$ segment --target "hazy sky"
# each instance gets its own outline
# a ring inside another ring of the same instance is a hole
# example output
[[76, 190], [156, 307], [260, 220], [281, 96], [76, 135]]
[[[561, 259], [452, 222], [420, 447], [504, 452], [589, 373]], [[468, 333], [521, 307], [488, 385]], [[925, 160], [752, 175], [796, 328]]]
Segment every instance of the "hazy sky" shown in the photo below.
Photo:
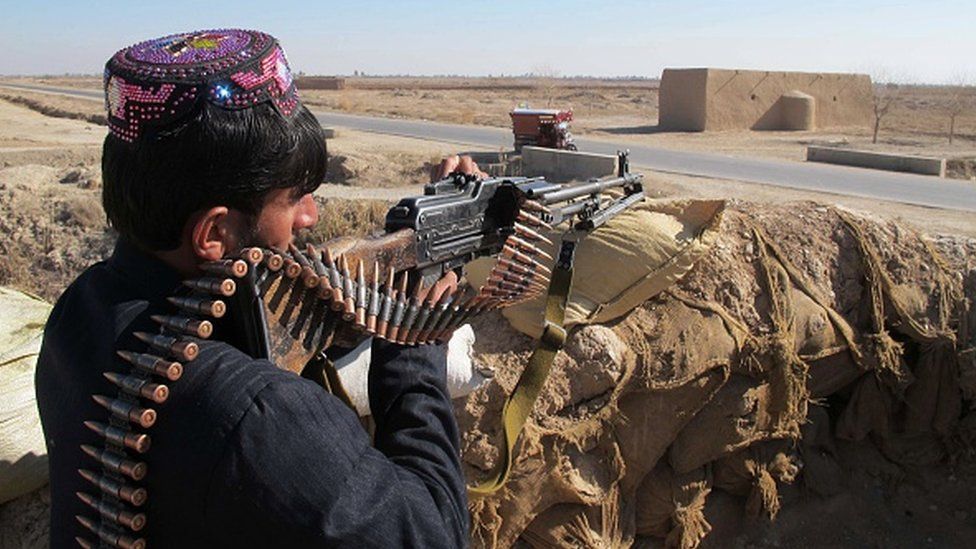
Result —
[[570, 0], [544, 2], [326, 1], [194, 1], [24, 1], [0, 0], [0, 74], [100, 73], [106, 59], [119, 48], [149, 38], [191, 30], [225, 27], [258, 28], [279, 37], [294, 69], [317, 74], [349, 74], [356, 70], [371, 74], [518, 74], [543, 71], [565, 75], [617, 76], [622, 75], [659, 76], [663, 67], [698, 66], [816, 71], [883, 71], [900, 80], [937, 83], [953, 81], [963, 74], [976, 79], [976, 1], [906, 1], [902, 2], [816, 0], [805, 2], [755, 0], [607, 2]]

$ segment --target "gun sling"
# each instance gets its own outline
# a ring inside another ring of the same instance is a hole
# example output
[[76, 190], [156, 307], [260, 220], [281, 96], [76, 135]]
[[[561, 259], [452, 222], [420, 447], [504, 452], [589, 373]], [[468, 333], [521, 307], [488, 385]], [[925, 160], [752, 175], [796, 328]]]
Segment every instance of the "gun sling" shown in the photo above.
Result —
[[512, 392], [505, 401], [502, 411], [502, 420], [504, 443], [501, 447], [499, 461], [489, 478], [468, 489], [470, 495], [488, 495], [500, 489], [507, 481], [514, 457], [513, 451], [519, 435], [545, 383], [556, 355], [563, 347], [567, 334], [563, 327], [566, 306], [571, 289], [576, 240], [571, 238], [563, 240], [558, 262], [553, 272], [546, 300], [544, 328], [536, 347]]

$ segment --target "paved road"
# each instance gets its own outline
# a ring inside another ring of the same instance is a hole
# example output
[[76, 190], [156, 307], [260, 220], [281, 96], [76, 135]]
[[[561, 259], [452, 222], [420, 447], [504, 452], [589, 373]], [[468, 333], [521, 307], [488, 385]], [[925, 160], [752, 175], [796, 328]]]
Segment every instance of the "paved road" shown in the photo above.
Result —
[[6, 87], [16, 89], [35, 91], [46, 93], [52, 93], [62, 95], [74, 96], [89, 99], [95, 99], [100, 101], [104, 101], [104, 95], [101, 91], [88, 89], [66, 88], [60, 88], [47, 86], [10, 83], [0, 83], [0, 87]]
[[[582, 151], [610, 154], [622, 149], [630, 149], [632, 165], [657, 171], [751, 182], [798, 189], [872, 198], [932, 207], [976, 212], [976, 185], [968, 182], [925, 176], [821, 164], [747, 158], [708, 153], [671, 150], [628, 143], [583, 138], [576, 141]], [[379, 133], [454, 143], [497, 150], [511, 146], [511, 133], [507, 129], [352, 115], [318, 111], [317, 116], [323, 125]], [[11, 87], [102, 100], [102, 95], [99, 91], [28, 85], [2, 84]]]

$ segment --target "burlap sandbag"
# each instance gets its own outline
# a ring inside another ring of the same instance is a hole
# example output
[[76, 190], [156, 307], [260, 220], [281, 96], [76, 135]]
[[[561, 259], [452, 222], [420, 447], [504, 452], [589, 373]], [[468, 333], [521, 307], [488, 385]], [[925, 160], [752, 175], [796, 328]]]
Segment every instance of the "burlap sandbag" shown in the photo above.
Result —
[[[580, 324], [602, 323], [620, 317], [668, 287], [683, 276], [708, 250], [715, 237], [725, 205], [724, 201], [689, 200], [673, 202], [648, 200], [639, 206], [624, 212], [582, 240], [577, 249], [572, 290], [566, 310], [565, 325], [569, 327]], [[535, 299], [504, 310], [504, 314], [514, 328], [532, 337], [540, 336], [543, 323], [544, 294]], [[486, 279], [493, 261], [477, 261], [468, 266], [468, 278], [478, 285]], [[541, 245], [543, 250], [554, 257], [561, 238], [561, 233], [551, 233], [552, 245]]]
[[671, 445], [668, 455], [670, 464], [677, 473], [685, 473], [699, 468], [728, 454], [750, 446], [756, 442], [789, 435], [775, 428], [773, 415], [770, 410], [772, 391], [770, 385], [748, 377], [736, 375], [731, 377], [715, 396], [682, 431]]
[[39, 298], [6, 288], [0, 288], [0, 504], [36, 489], [46, 483], [48, 477], [46, 449], [35, 400], [34, 373], [44, 327], [51, 306]]
[[520, 540], [535, 548], [544, 549], [562, 546], [585, 547], [623, 547], [629, 545], [629, 540], [625, 538], [621, 528], [619, 513], [619, 499], [617, 490], [613, 490], [605, 499], [596, 505], [588, 506], [577, 504], [558, 504], [551, 507], [537, 517], [520, 536]]
[[[858, 247], [868, 297], [863, 303], [868, 312], [870, 327], [863, 340], [866, 367], [871, 370], [858, 383], [838, 423], [837, 434], [842, 438], [859, 441], [872, 432], [883, 440], [881, 448], [888, 448], [888, 458], [901, 462], [930, 462], [941, 458], [941, 453], [931, 437], [945, 438], [952, 433], [962, 410], [961, 368], [965, 368], [970, 303], [963, 290], [950, 275], [951, 269], [942, 257], [926, 241], [919, 239], [918, 251], [932, 279], [928, 289], [922, 289], [915, 280], [897, 280], [888, 267], [880, 246], [884, 243], [864, 222], [843, 211], [840, 219]], [[895, 335], [917, 347], [917, 357], [911, 366], [905, 360], [905, 344], [895, 339]], [[936, 448], [925, 452], [903, 450], [910, 446]], [[952, 327], [954, 313], [958, 317], [956, 329]]]
[[694, 549], [711, 530], [711, 526], [705, 518], [704, 511], [707, 497], [712, 488], [712, 475], [708, 469], [701, 468], [676, 476], [666, 463], [661, 463], [652, 471], [646, 475], [636, 494], [636, 532], [641, 535], [664, 538], [666, 548]]
[[781, 506], [779, 492], [777, 484], [792, 484], [800, 472], [800, 461], [790, 442], [780, 440], [756, 443], [748, 448], [726, 456], [713, 464], [713, 484], [716, 489], [721, 489], [736, 495], [746, 496], [746, 515], [755, 518], [763, 515], [771, 520], [776, 518]]

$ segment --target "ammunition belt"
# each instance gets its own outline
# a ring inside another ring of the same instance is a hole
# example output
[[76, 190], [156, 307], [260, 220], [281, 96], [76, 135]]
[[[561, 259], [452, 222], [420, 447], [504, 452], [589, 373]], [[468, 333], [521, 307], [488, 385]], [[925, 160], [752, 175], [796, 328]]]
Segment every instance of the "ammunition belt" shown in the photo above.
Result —
[[377, 260], [369, 269], [360, 260], [352, 269], [344, 256], [334, 258], [328, 248], [317, 249], [309, 245], [304, 252], [293, 246], [286, 252], [263, 250], [265, 259], [261, 263], [265, 272], [258, 275], [257, 283], [265, 300], [267, 308], [273, 315], [275, 307], [267, 297], [275, 278], [293, 279], [291, 294], [297, 290], [328, 304], [332, 311], [341, 315], [341, 320], [364, 334], [408, 345], [431, 343], [443, 338], [471, 317], [487, 310], [510, 305], [536, 296], [545, 289], [550, 270], [533, 258], [533, 254], [549, 258], [544, 252], [513, 235], [504, 249], [487, 283], [479, 291], [443, 296], [436, 302], [421, 299], [422, 284], [415, 284], [412, 296], [408, 291], [408, 273], [401, 273], [398, 280], [392, 268], [383, 268]]
[[[79, 515], [75, 517], [86, 531], [75, 540], [84, 548], [104, 546], [126, 549], [144, 549], [147, 541], [139, 535], [149, 520], [142, 508], [149, 495], [144, 483], [149, 469], [144, 459], [151, 446], [151, 437], [145, 431], [154, 425], [158, 417], [157, 406], [165, 403], [171, 394], [170, 384], [178, 381], [199, 353], [199, 340], [210, 338], [214, 328], [210, 319], [222, 318], [228, 309], [222, 298], [234, 295], [238, 285], [236, 281], [248, 272], [250, 266], [243, 260], [208, 263], [208, 272], [221, 275], [184, 282], [194, 291], [193, 295], [167, 298], [178, 312], [174, 315], [152, 315], [152, 320], [159, 325], [159, 333], [134, 332], [135, 337], [147, 346], [141, 351], [117, 350], [118, 356], [131, 367], [128, 373], [105, 372], [104, 376], [118, 388], [115, 396], [93, 395], [95, 401], [107, 410], [109, 417], [86, 421], [84, 425], [105, 439], [101, 447], [82, 445], [81, 449], [100, 470], [80, 469], [79, 474], [91, 484], [91, 492], [77, 492], [77, 497], [94, 512], [93, 516]], [[93, 534], [99, 542], [88, 539]]]

